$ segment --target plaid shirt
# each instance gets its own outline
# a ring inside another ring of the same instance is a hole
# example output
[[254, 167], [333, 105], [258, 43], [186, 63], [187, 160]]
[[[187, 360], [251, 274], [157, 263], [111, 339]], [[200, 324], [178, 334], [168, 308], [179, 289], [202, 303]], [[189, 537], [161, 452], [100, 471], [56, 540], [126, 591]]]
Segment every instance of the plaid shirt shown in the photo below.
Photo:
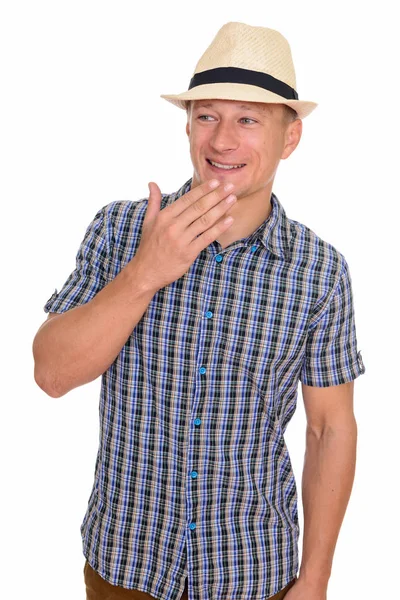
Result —
[[[118, 356], [102, 376], [99, 408], [100, 439], [91, 494], [81, 528], [84, 555], [95, 570], [112, 584], [144, 591], [161, 600], [177, 600], [181, 595], [188, 576], [189, 600], [270, 598], [297, 575], [299, 534], [296, 485], [283, 433], [295, 411], [299, 379], [307, 385], [323, 387], [347, 383], [366, 371], [357, 347], [350, 273], [344, 256], [303, 224], [288, 218], [276, 196], [271, 194], [271, 215], [249, 236], [222, 248], [217, 240], [204, 249], [182, 277], [157, 292]], [[116, 200], [100, 209], [88, 227], [76, 258], [76, 267], [58, 294], [56, 289], [43, 310], [61, 313], [90, 301], [136, 255], [148, 198], [136, 202]], [[191, 188], [191, 178], [174, 194], [162, 196], [162, 209]]]

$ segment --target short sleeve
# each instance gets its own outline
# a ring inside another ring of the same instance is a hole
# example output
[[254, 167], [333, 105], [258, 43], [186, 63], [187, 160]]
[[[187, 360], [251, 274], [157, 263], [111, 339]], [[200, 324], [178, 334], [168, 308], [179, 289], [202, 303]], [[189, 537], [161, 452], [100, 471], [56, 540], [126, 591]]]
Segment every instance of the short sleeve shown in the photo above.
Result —
[[59, 293], [56, 289], [43, 307], [45, 313], [52, 312], [62, 313], [70, 309], [88, 302], [105, 286], [108, 281], [107, 275], [108, 271], [109, 257], [106, 226], [105, 206], [96, 213], [94, 218], [87, 228], [83, 239], [76, 255], [76, 266], [65, 282]]
[[310, 326], [307, 339], [304, 360], [299, 378], [302, 383], [310, 386], [325, 387], [337, 385], [351, 381], [365, 372], [365, 368], [360, 351], [357, 350], [357, 343], [351, 278], [348, 265], [344, 257], [342, 256], [343, 263], [340, 277], [335, 291], [332, 295], [326, 307], [315, 323]]

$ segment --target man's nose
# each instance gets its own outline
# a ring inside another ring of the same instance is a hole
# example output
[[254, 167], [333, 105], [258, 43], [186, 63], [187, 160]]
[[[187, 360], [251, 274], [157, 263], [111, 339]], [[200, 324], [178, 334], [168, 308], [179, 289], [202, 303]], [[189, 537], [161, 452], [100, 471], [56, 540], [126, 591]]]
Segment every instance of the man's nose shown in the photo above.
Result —
[[239, 137], [235, 131], [231, 123], [222, 121], [215, 127], [213, 135], [211, 139], [211, 146], [219, 152], [222, 152], [230, 150], [235, 150], [239, 145]]

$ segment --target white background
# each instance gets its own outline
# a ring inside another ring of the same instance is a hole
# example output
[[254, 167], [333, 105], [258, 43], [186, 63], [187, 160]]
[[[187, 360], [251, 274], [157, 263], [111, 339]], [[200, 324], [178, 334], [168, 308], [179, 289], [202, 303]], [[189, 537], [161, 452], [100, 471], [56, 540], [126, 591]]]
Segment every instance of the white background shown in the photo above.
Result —
[[[358, 464], [353, 492], [338, 542], [329, 587], [329, 600], [398, 598], [397, 568], [399, 531], [397, 481], [399, 472], [398, 413], [398, 270], [399, 136], [398, 31], [394, 2], [343, 1], [328, 3], [308, 0], [267, 3], [257, 1], [135, 3], [131, 1], [3, 2], [0, 15], [1, 188], [2, 372], [1, 499], [2, 595], [9, 599], [39, 597], [43, 600], [85, 599], [80, 528], [91, 489], [97, 448], [99, 379], [56, 400], [46, 395], [33, 381], [32, 340], [44, 318], [43, 306], [56, 287], [59, 291], [75, 264], [75, 255], [87, 226], [99, 208], [114, 200], [146, 198], [148, 181], [156, 181], [165, 193], [176, 191], [192, 174], [185, 128], [185, 112], [160, 98], [160, 94], [184, 92], [200, 56], [224, 22], [239, 21], [278, 29], [289, 40], [294, 60], [300, 99], [318, 101], [319, 107], [304, 120], [303, 137], [295, 153], [281, 164], [273, 188], [289, 217], [304, 223], [346, 256], [352, 277], [358, 342], [367, 371], [355, 381], [355, 410], [359, 428]], [[298, 407], [286, 435], [300, 494], [305, 435], [305, 420], [300, 388]]]

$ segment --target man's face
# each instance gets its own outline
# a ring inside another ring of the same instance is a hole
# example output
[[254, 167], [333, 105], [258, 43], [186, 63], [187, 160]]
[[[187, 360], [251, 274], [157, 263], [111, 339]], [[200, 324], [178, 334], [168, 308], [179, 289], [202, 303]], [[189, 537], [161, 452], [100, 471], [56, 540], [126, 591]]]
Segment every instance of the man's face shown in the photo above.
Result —
[[186, 130], [190, 143], [190, 154], [194, 169], [192, 188], [210, 179], [215, 178], [222, 182], [235, 182], [234, 193], [240, 198], [255, 194], [265, 195], [265, 187], [270, 189], [280, 160], [289, 156], [300, 140], [302, 123], [299, 118], [292, 122], [285, 120], [284, 105], [222, 100], [195, 100], [189, 109]]

